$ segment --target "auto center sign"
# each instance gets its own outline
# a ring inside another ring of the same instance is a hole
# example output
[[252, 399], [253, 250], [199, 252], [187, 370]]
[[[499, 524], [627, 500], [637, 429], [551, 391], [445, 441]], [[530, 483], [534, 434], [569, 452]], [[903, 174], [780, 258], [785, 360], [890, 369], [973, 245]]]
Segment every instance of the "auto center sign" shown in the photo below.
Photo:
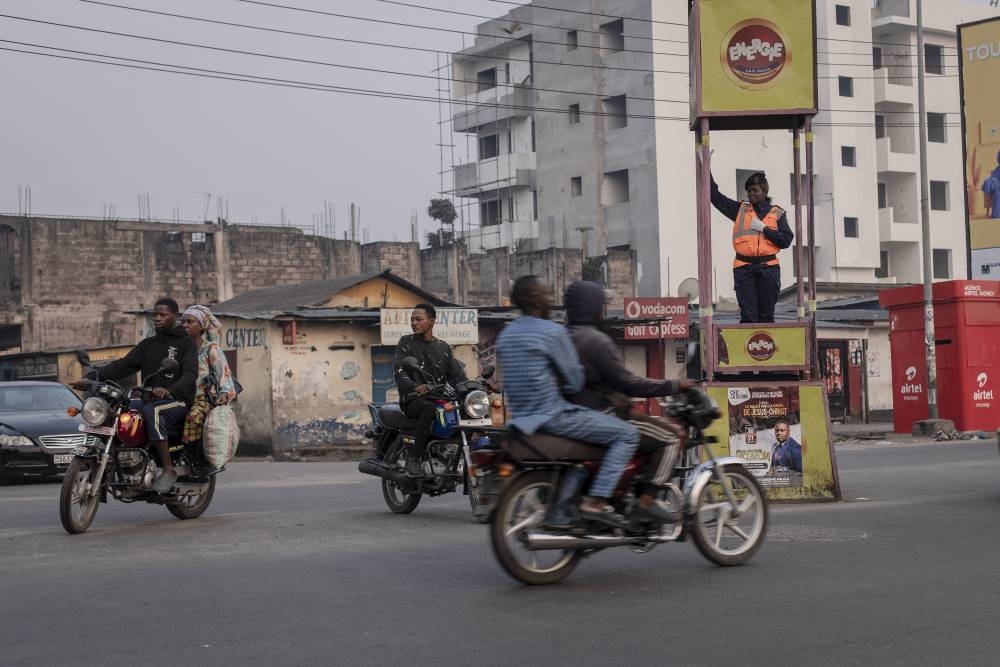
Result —
[[686, 298], [631, 298], [624, 301], [624, 318], [635, 323], [626, 322], [624, 333], [624, 340], [687, 339], [689, 335], [688, 305]]

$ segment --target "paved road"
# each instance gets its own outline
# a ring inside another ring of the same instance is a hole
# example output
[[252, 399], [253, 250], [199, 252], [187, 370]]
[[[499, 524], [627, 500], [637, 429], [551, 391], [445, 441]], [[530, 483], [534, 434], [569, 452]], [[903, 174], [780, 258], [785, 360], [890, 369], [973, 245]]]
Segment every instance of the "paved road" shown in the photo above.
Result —
[[213, 506], [201, 520], [180, 522], [158, 506], [103, 505], [89, 533], [68, 537], [57, 522], [57, 483], [26, 483], [0, 489], [0, 665], [166, 665], [183, 662], [217, 665], [496, 665], [719, 664], [831, 665], [998, 664], [1000, 639], [994, 628], [1000, 582], [1000, 467], [995, 440], [938, 444], [841, 447], [838, 456], [846, 503], [774, 507], [769, 539], [752, 563], [738, 568], [713, 567], [689, 544], [665, 545], [644, 556], [616, 549], [586, 560], [568, 580], [556, 586], [528, 588], [513, 583], [494, 563], [483, 528], [472, 521], [464, 496], [428, 499], [409, 517], [386, 512], [374, 479], [358, 474], [352, 464], [234, 463], [221, 479]]

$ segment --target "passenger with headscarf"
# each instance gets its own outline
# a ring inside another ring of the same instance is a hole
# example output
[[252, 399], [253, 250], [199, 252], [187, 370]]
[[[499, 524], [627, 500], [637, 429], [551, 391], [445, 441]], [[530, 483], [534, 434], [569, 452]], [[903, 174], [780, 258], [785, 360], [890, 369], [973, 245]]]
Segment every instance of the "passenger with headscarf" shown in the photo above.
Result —
[[220, 323], [208, 307], [201, 305], [194, 305], [185, 310], [181, 318], [181, 324], [194, 343], [197, 350], [197, 376], [195, 397], [185, 422], [183, 438], [184, 443], [201, 441], [206, 416], [213, 407], [226, 404], [235, 399], [237, 394], [233, 377], [224, 354], [219, 345]]
[[987, 179], [984, 180], [982, 187], [984, 194], [989, 195], [992, 199], [992, 205], [989, 212], [989, 218], [1000, 218], [1000, 152], [998, 152], [997, 159], [998, 165]]

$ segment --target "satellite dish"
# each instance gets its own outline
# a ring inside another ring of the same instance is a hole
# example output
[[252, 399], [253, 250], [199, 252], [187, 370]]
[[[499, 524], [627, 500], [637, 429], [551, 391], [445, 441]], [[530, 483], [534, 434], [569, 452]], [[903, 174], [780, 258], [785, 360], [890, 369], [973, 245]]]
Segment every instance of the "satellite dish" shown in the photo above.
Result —
[[680, 282], [677, 292], [678, 296], [687, 298], [689, 304], [695, 302], [699, 297], [699, 281], [695, 278], [687, 278]]

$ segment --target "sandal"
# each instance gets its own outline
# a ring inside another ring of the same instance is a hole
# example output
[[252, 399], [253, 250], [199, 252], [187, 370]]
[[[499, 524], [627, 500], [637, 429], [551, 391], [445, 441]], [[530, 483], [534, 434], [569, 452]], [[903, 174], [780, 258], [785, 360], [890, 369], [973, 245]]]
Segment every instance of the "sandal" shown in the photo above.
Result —
[[152, 486], [152, 490], [158, 493], [163, 494], [167, 493], [170, 491], [177, 479], [177, 472], [172, 472], [168, 473], [164, 472], [156, 479]]

